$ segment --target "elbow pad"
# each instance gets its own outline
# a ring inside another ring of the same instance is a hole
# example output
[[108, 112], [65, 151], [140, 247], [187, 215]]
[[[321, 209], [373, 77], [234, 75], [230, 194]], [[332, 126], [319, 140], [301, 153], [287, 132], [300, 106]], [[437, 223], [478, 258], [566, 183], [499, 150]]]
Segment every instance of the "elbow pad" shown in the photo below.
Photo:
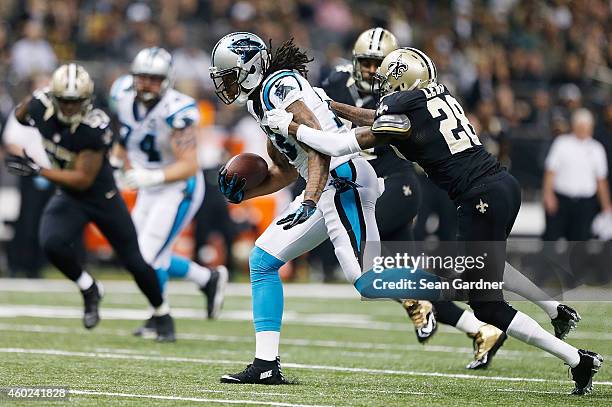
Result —
[[407, 115], [403, 114], [387, 114], [379, 116], [372, 125], [371, 129], [374, 134], [381, 133], [406, 134], [411, 128], [411, 123]]

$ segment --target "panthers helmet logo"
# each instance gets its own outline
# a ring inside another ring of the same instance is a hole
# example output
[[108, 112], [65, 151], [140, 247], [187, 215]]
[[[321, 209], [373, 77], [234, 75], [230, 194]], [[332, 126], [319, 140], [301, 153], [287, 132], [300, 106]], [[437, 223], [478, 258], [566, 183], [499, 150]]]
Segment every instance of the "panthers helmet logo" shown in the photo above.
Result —
[[397, 81], [408, 69], [408, 65], [403, 62], [400, 56], [397, 60], [389, 64], [389, 72]]
[[231, 44], [228, 48], [230, 50], [241, 57], [243, 63], [247, 63], [249, 61], [254, 57], [262, 50], [262, 46], [257, 42], [249, 38], [244, 38], [236, 41]]

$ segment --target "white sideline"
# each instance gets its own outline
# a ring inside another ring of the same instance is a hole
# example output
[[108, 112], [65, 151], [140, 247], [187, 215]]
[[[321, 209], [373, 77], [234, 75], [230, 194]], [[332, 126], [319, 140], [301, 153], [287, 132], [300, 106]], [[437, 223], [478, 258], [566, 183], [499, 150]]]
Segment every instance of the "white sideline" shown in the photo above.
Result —
[[[538, 378], [508, 377], [504, 376], [488, 376], [464, 374], [457, 374], [433, 372], [422, 372], [406, 370], [376, 369], [350, 367], [321, 365], [313, 365], [294, 363], [283, 363], [283, 367], [299, 369], [331, 371], [354, 372], [374, 374], [402, 375], [428, 377], [438, 377], [462, 379], [475, 379], [497, 381], [522, 382], [535, 382], [567, 384], [570, 380], [557, 380]], [[92, 352], [78, 352], [53, 349], [0, 348], [0, 353], [31, 354], [98, 358], [132, 360], [142, 360], [176, 362], [207, 364], [219, 364], [246, 365], [248, 362], [233, 360], [188, 358], [184, 357], [164, 356], [135, 355]], [[599, 385], [612, 386], [612, 382], [606, 381], [592, 383]]]
[[318, 405], [312, 405], [296, 404], [280, 402], [259, 401], [255, 400], [243, 400], [221, 399], [210, 399], [191, 397], [170, 396], [143, 394], [117, 393], [113, 392], [107, 392], [84, 390], [69, 390], [69, 394], [82, 395], [97, 395], [113, 397], [138, 398], [164, 400], [190, 401], [194, 402], [213, 403], [238, 404], [245, 404], [264, 405], [290, 407], [328, 407], [330, 406]]

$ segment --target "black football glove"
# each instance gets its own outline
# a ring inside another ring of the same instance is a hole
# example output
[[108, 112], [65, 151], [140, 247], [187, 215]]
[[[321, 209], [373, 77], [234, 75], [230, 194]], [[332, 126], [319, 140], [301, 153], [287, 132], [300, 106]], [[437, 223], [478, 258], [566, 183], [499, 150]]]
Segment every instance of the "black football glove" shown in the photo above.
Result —
[[309, 199], [302, 202], [301, 206], [293, 213], [278, 221], [276, 225], [286, 225], [282, 228], [286, 231], [296, 225], [303, 223], [313, 215], [316, 211], [316, 203], [312, 200]]
[[227, 173], [227, 169], [224, 167], [222, 167], [219, 173], [218, 180], [219, 188], [222, 194], [227, 198], [229, 202], [237, 204], [241, 202], [244, 198], [244, 188], [246, 184], [246, 179], [244, 178], [238, 179], [238, 174], [235, 173], [232, 178], [228, 181], [226, 177]]
[[26, 177], [31, 176], [35, 176], [39, 174], [41, 169], [40, 165], [34, 162], [32, 158], [28, 156], [24, 150], [23, 156], [8, 154], [5, 158], [5, 164], [9, 173], [11, 173], [18, 176], [22, 176]]

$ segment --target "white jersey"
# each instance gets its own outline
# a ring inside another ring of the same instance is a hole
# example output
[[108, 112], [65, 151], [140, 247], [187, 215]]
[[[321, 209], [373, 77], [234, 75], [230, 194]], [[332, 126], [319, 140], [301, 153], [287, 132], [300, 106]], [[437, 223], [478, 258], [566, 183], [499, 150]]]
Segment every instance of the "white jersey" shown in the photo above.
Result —
[[130, 163], [135, 167], [150, 169], [157, 169], [162, 168], [176, 161], [171, 144], [171, 137], [174, 130], [179, 130], [198, 123], [200, 118], [198, 109], [194, 99], [171, 88], [167, 90], [161, 99], [148, 113], [144, 106], [136, 100], [136, 92], [132, 85], [132, 75], [126, 75], [117, 79], [110, 90], [111, 106], [115, 112], [120, 124], [120, 144], [126, 148]]
[[[326, 101], [322, 99], [305, 78], [295, 71], [281, 70], [270, 75], [261, 85], [260, 100], [263, 112], [256, 112], [251, 100], [248, 104], [248, 110], [254, 116], [273, 144], [290, 162], [304, 179], [308, 180], [308, 154], [293, 137], [286, 138], [280, 134], [273, 131], [268, 127], [265, 112], [275, 109], [285, 109], [295, 101], [300, 100], [312, 111], [318, 120], [323, 131], [338, 132], [348, 132], [349, 130], [344, 124], [333, 112]], [[331, 157], [330, 171], [357, 155], [353, 154], [340, 157]]]

